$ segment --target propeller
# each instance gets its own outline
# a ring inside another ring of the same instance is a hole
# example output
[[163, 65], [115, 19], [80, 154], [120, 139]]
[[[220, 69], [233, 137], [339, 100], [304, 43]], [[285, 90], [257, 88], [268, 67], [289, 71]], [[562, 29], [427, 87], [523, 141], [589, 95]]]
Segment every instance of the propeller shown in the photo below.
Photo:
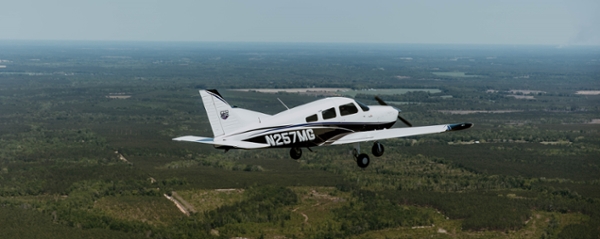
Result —
[[[398, 111], [398, 119], [408, 126], [411, 127], [412, 127], [412, 124], [405, 119], [401, 117], [399, 113], [402, 111], [398, 108], [391, 106]], [[375, 100], [381, 105], [388, 106], [388, 104], [379, 97], [377, 96], [375, 96]]]

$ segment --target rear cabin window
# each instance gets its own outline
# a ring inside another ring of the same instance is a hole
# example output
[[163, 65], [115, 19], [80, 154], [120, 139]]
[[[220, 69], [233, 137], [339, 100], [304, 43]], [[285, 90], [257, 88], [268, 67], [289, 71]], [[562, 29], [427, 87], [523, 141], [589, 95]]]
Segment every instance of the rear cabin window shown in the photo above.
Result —
[[335, 108], [329, 108], [331, 109], [324, 110], [322, 113], [323, 120], [324, 119], [326, 119], [335, 118], [336, 116]]
[[354, 104], [353, 103], [349, 103], [344, 105], [339, 106], [340, 115], [342, 116], [354, 114], [358, 112], [358, 110]]
[[316, 114], [306, 117], [306, 122], [314, 122], [318, 120], [318, 118]]

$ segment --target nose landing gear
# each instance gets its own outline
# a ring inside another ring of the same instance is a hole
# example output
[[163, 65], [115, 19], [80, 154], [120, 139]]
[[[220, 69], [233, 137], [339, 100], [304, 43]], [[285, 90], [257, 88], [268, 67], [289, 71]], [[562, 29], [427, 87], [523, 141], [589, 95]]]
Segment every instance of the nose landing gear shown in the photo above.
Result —
[[377, 142], [375, 142], [372, 147], [372, 154], [377, 157], [379, 157], [383, 155], [384, 151], [384, 147], [381, 143]]

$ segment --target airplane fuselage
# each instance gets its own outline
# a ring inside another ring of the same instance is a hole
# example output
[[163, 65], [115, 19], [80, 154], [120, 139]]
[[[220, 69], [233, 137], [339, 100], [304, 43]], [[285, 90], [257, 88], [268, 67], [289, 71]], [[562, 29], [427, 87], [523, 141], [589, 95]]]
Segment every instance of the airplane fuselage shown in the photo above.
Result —
[[[310, 147], [326, 145], [347, 134], [356, 132], [388, 129], [395, 124], [398, 111], [391, 106], [369, 106], [361, 105], [352, 99], [341, 97], [333, 97], [319, 100], [296, 107], [271, 116], [266, 115], [252, 119], [244, 119], [247, 121], [254, 122], [224, 137], [215, 137], [215, 143], [231, 140], [236, 140], [269, 145], [268, 147], [282, 148], [299, 147]], [[218, 148], [228, 148], [221, 145], [214, 145]]]

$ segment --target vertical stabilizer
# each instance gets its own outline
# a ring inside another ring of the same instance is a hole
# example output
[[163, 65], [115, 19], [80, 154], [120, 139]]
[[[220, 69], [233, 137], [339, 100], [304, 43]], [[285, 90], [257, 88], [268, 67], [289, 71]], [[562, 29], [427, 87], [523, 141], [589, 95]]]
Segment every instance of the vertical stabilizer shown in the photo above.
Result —
[[218, 137], [229, 133], [241, 126], [232, 108], [222, 97], [217, 90], [212, 89], [212, 90], [199, 90], [212, 129], [214, 137]]

